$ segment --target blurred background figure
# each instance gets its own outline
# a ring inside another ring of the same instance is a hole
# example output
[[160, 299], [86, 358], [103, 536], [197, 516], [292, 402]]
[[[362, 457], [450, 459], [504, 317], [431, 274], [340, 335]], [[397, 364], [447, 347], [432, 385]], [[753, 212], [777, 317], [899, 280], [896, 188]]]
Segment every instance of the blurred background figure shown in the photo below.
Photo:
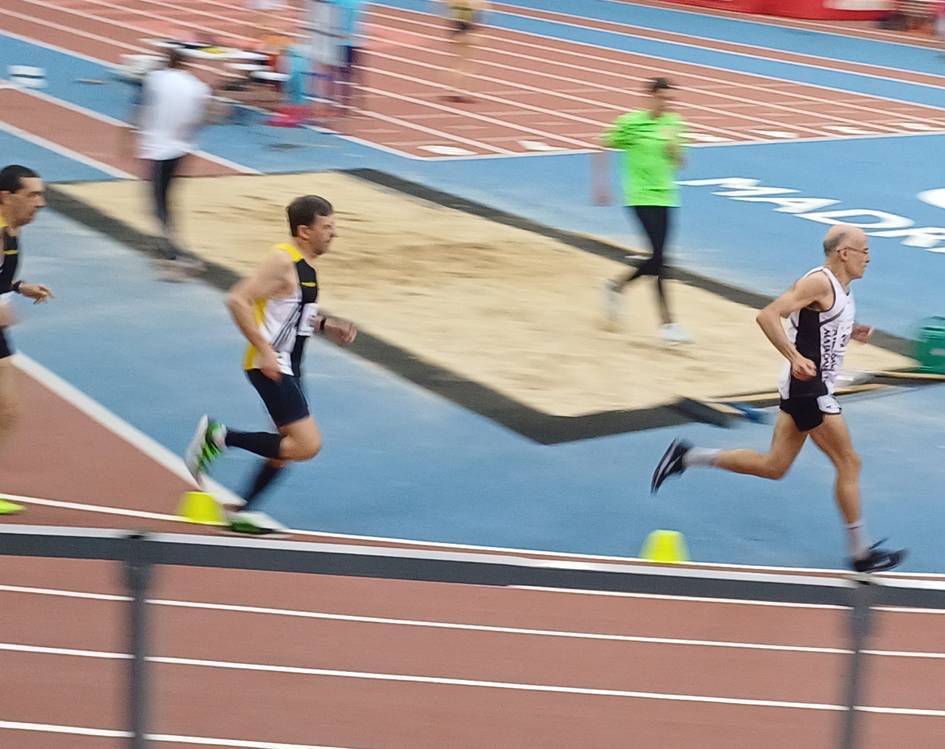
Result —
[[[658, 305], [662, 322], [660, 334], [665, 342], [673, 344], [692, 341], [685, 330], [673, 320], [666, 294], [664, 249], [671, 226], [672, 210], [679, 202], [675, 177], [684, 160], [682, 140], [686, 126], [681, 116], [672, 110], [672, 84], [665, 78], [655, 78], [647, 82], [645, 90], [648, 97], [647, 109], [621, 115], [602, 137], [604, 146], [624, 151], [624, 178], [625, 205], [636, 217], [647, 235], [651, 248], [651, 256], [639, 266], [606, 283], [605, 290], [606, 315], [610, 324], [616, 327], [621, 321], [621, 294], [626, 285], [643, 276], [655, 276]], [[602, 205], [610, 203], [606, 150], [594, 154], [595, 201]]]
[[468, 78], [471, 71], [475, 32], [483, 19], [483, 14], [489, 9], [486, 0], [444, 0], [447, 22], [447, 32], [452, 56], [452, 66], [449, 84], [453, 92], [443, 97], [448, 101], [456, 103], [470, 103], [474, 100], [468, 94]]
[[945, 57], [945, 0], [936, 0], [934, 8], [934, 16], [933, 27], [935, 36], [943, 46], [941, 50], [941, 55]]
[[343, 48], [339, 27], [340, 21], [340, 7], [336, 0], [305, 0], [301, 28], [308, 47], [310, 72], [314, 79], [314, 86], [310, 88], [316, 102], [312, 112], [314, 120], [323, 122], [336, 114], [338, 79], [339, 72], [345, 63], [344, 55], [348, 51]]
[[161, 251], [164, 257], [160, 264], [162, 276], [165, 280], [181, 280], [185, 275], [202, 271], [205, 267], [202, 261], [181, 249], [175, 239], [169, 201], [172, 185], [187, 155], [196, 149], [195, 138], [200, 128], [209, 122], [211, 115], [211, 88], [187, 70], [187, 60], [182, 49], [172, 49], [169, 53], [166, 67], [148, 73], [142, 83], [140, 100], [132, 115], [130, 131], [137, 134], [137, 155], [147, 163], [151, 181], [153, 208], [162, 230]]
[[[363, 0], [335, 0], [336, 8], [336, 20], [339, 49], [338, 54], [339, 66], [335, 74], [334, 85], [334, 101], [344, 110], [351, 108], [355, 92], [361, 89], [362, 82], [359, 56], [360, 52], [361, 19]], [[359, 98], [359, 102], [363, 103], [363, 93]]]
[[247, 0], [247, 6], [253, 13], [252, 22], [258, 39], [262, 40], [264, 37], [282, 32], [281, 25], [276, 17], [276, 12], [286, 7], [281, 0]]

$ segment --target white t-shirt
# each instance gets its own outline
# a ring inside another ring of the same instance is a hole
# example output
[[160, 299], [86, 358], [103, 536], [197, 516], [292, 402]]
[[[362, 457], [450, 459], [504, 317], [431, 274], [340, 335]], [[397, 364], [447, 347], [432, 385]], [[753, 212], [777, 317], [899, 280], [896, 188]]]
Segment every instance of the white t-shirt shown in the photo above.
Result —
[[312, 62], [316, 65], [332, 67], [340, 67], [343, 63], [339, 42], [338, 19], [334, 0], [306, 0], [305, 6], [306, 12], [302, 21], [302, 30], [308, 34]]
[[141, 158], [151, 160], [167, 160], [182, 156], [194, 150], [194, 137], [205, 116], [211, 92], [208, 86], [190, 73], [179, 69], [162, 69], [148, 73], [143, 82], [142, 101], [142, 112], [139, 125], [138, 153]]

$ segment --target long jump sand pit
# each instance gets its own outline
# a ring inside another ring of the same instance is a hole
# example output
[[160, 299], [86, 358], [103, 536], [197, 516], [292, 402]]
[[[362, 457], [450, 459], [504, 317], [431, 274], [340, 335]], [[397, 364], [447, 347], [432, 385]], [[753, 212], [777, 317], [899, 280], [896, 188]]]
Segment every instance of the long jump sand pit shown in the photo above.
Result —
[[[634, 412], [673, 404], [681, 397], [708, 399], [773, 389], [783, 362], [755, 325], [756, 309], [692, 283], [669, 281], [669, 294], [679, 318], [695, 339], [693, 344], [669, 347], [659, 342], [652, 281], [639, 282], [625, 292], [626, 322], [621, 331], [606, 330], [602, 324], [602, 283], [622, 268], [618, 261], [586, 251], [540, 233], [504, 224], [344, 173], [323, 173], [181, 179], [175, 197], [181, 239], [194, 252], [241, 275], [250, 271], [275, 244], [288, 238], [284, 207], [296, 196], [314, 193], [328, 198], [336, 208], [339, 235], [331, 252], [319, 261], [320, 302], [331, 312], [353, 319], [367, 333], [429, 364], [548, 417], [579, 417], [606, 412]], [[146, 182], [115, 181], [61, 185], [56, 189], [147, 235], [157, 231], [148, 209]], [[910, 366], [912, 360], [875, 346], [851, 344], [847, 367], [859, 370], [885, 370]], [[807, 266], [819, 261], [814, 247]]]

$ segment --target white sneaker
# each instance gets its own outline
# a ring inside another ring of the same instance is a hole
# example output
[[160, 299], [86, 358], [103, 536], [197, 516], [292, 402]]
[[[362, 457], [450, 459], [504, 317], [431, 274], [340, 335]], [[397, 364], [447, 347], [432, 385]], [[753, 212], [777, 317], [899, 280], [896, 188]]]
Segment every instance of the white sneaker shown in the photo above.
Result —
[[660, 326], [660, 336], [664, 342], [673, 345], [693, 342], [691, 338], [682, 326], [677, 323], [669, 323]]
[[607, 280], [604, 285], [604, 305], [605, 319], [608, 324], [613, 327], [618, 327], [622, 322], [623, 315], [621, 290], [618, 289], [614, 280]]
[[185, 462], [189, 471], [202, 489], [204, 485], [203, 478], [213, 461], [220, 456], [225, 448], [225, 426], [218, 422], [209, 419], [205, 414], [199, 420], [193, 436], [185, 453]]

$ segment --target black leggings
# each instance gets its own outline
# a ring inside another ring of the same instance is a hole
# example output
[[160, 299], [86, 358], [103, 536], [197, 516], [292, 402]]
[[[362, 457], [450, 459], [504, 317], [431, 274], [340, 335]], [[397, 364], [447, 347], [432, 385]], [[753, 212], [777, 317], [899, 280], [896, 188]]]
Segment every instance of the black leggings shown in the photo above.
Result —
[[633, 210], [641, 224], [650, 242], [652, 253], [650, 257], [634, 270], [629, 272], [620, 284], [621, 287], [643, 276], [655, 276], [658, 299], [663, 322], [669, 324], [672, 320], [667, 301], [663, 282], [665, 275], [664, 249], [670, 226], [670, 208], [666, 206], [638, 205], [627, 207]]
[[164, 230], [166, 242], [162, 243], [161, 247], [162, 251], [169, 260], [177, 257], [178, 251], [171, 238], [171, 223], [168, 204], [168, 199], [171, 183], [181, 162], [184, 157], [178, 157], [173, 159], [152, 161], [152, 187], [155, 211], [156, 215]]

